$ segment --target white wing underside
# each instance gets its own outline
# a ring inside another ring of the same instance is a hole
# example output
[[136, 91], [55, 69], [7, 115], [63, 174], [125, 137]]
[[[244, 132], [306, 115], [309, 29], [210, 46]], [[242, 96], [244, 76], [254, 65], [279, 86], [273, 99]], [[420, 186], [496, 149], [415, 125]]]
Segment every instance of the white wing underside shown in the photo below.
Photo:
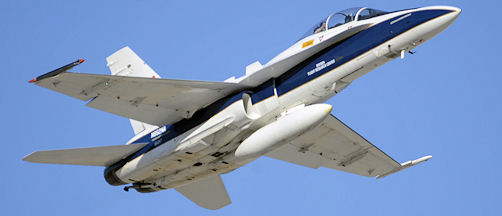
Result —
[[38, 85], [53, 90], [84, 101], [88, 101], [87, 106], [153, 125], [160, 126], [176, 122], [184, 118], [189, 118], [196, 111], [232, 93], [243, 89], [243, 85], [232, 83], [179, 80], [135, 77], [62, 72], [57, 75], [40, 80], [35, 83]]
[[331, 115], [319, 126], [312, 130], [304, 134], [291, 142], [268, 154], [267, 156], [281, 160], [312, 168], [325, 167], [369, 177], [373, 177], [385, 174], [394, 170], [398, 170], [402, 169], [400, 164], [358, 134], [335, 117]]
[[198, 205], [205, 208], [210, 209], [218, 209], [223, 207], [231, 203], [231, 201], [222, 180], [220, 175], [213, 176], [207, 177], [198, 181], [174, 188], [179, 192], [192, 201]]

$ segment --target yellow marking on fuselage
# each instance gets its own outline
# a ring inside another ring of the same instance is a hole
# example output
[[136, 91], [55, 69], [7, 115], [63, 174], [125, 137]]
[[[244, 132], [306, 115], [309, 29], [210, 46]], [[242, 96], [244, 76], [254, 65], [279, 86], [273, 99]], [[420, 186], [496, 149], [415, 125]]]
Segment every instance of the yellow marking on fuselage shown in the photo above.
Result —
[[306, 42], [305, 41], [302, 45], [302, 49], [303, 48], [313, 45], [314, 41], [313, 39], [311, 40], [310, 40]]

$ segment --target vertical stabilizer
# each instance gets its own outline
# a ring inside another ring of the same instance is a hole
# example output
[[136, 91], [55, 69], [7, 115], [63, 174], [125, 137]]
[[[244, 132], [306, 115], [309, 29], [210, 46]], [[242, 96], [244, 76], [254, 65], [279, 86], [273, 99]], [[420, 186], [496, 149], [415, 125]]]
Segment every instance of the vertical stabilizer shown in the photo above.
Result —
[[106, 58], [107, 62], [107, 66], [108, 66], [110, 70], [112, 75], [128, 76], [137, 77], [160, 78], [160, 76], [155, 72], [138, 56], [128, 47], [126, 46]]
[[[154, 71], [138, 56], [128, 47], [126, 46], [106, 58], [108, 66], [110, 70], [112, 75], [128, 76], [135, 77], [159, 78], [161, 77]], [[145, 130], [150, 130], [157, 127], [152, 125], [142, 122], [136, 120], [130, 119], [131, 125], [133, 129], [135, 134], [137, 134]]]
[[145, 130], [154, 130], [152, 129], [157, 128], [157, 126], [148, 124], [143, 122], [138, 121], [133, 119], [130, 119], [130, 122], [132, 127], [135, 134], [137, 134]]

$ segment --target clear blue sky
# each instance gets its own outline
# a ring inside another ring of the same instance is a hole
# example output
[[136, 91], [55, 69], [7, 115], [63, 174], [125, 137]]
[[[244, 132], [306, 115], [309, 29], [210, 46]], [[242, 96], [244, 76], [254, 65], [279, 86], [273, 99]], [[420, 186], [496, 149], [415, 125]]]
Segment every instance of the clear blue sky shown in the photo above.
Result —
[[[1, 105], [2, 117], [1, 128], [3, 155], [0, 159], [1, 181], [0, 206], [4, 215], [268, 215], [501, 215], [500, 196], [502, 192], [500, 158], [502, 151], [500, 140], [502, 129], [502, 87], [500, 27], [502, 2], [498, 1], [420, 1], [416, 0], [404, 1], [324, 1], [199, 1], [31, 1], [5, 0], [0, 2], [0, 61], [2, 65]], [[223, 177], [233, 204], [217, 211], [209, 211], [197, 206], [173, 190], [144, 194], [123, 191], [121, 187], [110, 187], [103, 179], [103, 168], [93, 167], [35, 164], [22, 161], [23, 156], [37, 150], [124, 144], [133, 134], [127, 119], [86, 107], [84, 102], [27, 83], [31, 78], [80, 58], [86, 58], [86, 62], [74, 70], [78, 72], [108, 74], [105, 58], [127, 44], [162, 76], [168, 78], [220, 81], [234, 75], [243, 75], [246, 65], [258, 60], [264, 63], [289, 46], [318, 20], [332, 12], [355, 6], [368, 6], [384, 10], [392, 10], [440, 4], [460, 7], [463, 11], [457, 21], [445, 31], [417, 49], [417, 53], [402, 60], [395, 60], [364, 76], [327, 103], [334, 104], [333, 113], [380, 148], [401, 162], [431, 154], [434, 158], [428, 162], [380, 180], [371, 179], [324, 168], [314, 170], [268, 158], [262, 158]]]

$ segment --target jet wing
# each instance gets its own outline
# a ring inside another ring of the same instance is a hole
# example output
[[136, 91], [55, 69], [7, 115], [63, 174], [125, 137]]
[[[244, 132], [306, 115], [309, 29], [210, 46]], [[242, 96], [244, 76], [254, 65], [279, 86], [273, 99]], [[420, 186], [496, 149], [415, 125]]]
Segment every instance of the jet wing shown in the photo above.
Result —
[[84, 61], [80, 60], [38, 77], [30, 81], [38, 85], [64, 94], [85, 101], [91, 100], [86, 105], [94, 108], [119, 115], [128, 118], [154, 125], [161, 126], [181, 120], [183, 118], [189, 118], [196, 111], [236, 91], [243, 89], [243, 85], [232, 83], [162, 79], [124, 76], [90, 74], [66, 72], [70, 68]]
[[214, 175], [195, 182], [174, 188], [179, 192], [192, 201], [198, 205], [205, 208], [215, 210], [223, 207], [231, 203], [231, 201], [222, 180], [220, 175]]
[[396, 161], [351, 129], [338, 119], [331, 115], [319, 126], [297, 138], [291, 142], [268, 154], [267, 156], [281, 160], [312, 168], [325, 167], [369, 177], [375, 177], [380, 178], [427, 160], [432, 156], [427, 156], [413, 161], [409, 161], [401, 164]]
[[36, 163], [66, 164], [75, 165], [102, 166], [109, 166], [135, 152], [147, 144], [133, 144], [131, 145], [105, 146], [101, 147], [80, 148], [70, 149], [54, 150], [44, 151], [36, 151], [24, 157], [23, 160]]

